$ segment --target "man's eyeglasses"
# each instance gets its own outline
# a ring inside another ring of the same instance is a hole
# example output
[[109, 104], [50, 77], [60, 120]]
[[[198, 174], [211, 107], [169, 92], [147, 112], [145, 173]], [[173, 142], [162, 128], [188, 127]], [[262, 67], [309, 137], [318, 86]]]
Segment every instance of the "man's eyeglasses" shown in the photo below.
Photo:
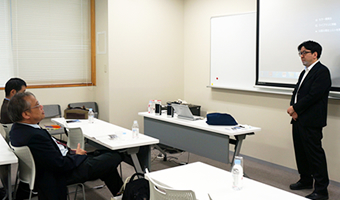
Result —
[[299, 52], [298, 54], [301, 58], [302, 54], [304, 56], [309, 53], [311, 53], [311, 51], [302, 51], [304, 52]]
[[42, 105], [38, 102], [37, 101], [37, 105], [36, 105], [25, 110], [25, 111], [30, 110], [36, 108], [40, 108], [41, 106]]

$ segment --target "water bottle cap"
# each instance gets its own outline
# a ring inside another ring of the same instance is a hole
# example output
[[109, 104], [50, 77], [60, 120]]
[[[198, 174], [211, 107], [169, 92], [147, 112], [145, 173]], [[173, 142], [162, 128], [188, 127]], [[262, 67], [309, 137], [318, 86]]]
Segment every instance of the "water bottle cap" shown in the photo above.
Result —
[[137, 120], [134, 120], [134, 123], [137, 123]]
[[233, 163], [240, 165], [241, 165], [241, 160], [235, 160], [235, 162]]
[[92, 111], [92, 108], [89, 108], [89, 111]]

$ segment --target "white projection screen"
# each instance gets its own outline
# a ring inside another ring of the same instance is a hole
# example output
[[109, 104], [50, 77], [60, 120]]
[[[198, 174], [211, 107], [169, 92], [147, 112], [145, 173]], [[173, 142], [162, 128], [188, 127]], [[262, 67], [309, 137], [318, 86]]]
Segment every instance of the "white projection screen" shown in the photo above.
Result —
[[258, 0], [257, 3], [258, 14], [257, 19], [257, 37], [256, 86], [292, 87], [296, 84], [299, 74], [304, 68], [298, 55], [297, 46], [304, 41], [311, 40], [318, 42], [323, 48], [320, 61], [330, 69], [332, 81], [332, 91], [340, 91], [340, 0], [326, 0], [322, 1], [300, 0]]

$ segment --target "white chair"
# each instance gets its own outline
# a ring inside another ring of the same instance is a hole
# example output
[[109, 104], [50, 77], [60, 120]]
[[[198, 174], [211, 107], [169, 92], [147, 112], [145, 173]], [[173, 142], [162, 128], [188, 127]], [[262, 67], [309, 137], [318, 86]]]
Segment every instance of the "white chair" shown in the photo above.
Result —
[[[10, 147], [14, 150], [13, 151], [18, 158], [19, 162], [19, 164], [17, 176], [15, 183], [14, 194], [16, 194], [16, 191], [18, 183], [18, 179], [23, 182], [29, 184], [30, 193], [29, 198], [29, 200], [30, 200], [32, 196], [32, 192], [34, 188], [35, 179], [36, 171], [34, 159], [28, 146], [14, 147], [9, 143]], [[82, 187], [83, 197], [84, 200], [86, 200], [85, 195], [85, 186], [81, 183], [76, 183], [78, 184], [73, 184], [68, 186], [76, 186], [76, 189], [74, 199], [76, 200], [78, 188], [78, 186]], [[69, 200], [69, 195], [68, 198]]]
[[150, 177], [147, 168], [146, 171], [145, 176], [148, 181], [149, 179], [150, 195], [150, 200], [196, 200], [196, 198], [195, 193], [191, 190], [181, 190], [167, 187], [157, 182]]
[[18, 183], [18, 179], [23, 182], [28, 184], [29, 186], [30, 192], [29, 199], [31, 199], [32, 193], [34, 187], [36, 171], [35, 164], [33, 157], [30, 150], [27, 146], [17, 147], [13, 147], [10, 143], [10, 146], [13, 150], [19, 161], [19, 165], [18, 169], [17, 178], [15, 182], [14, 194], [16, 194], [17, 185]]
[[82, 128], [76, 127], [78, 128], [68, 128], [68, 135], [67, 146], [72, 149], [77, 149], [78, 142], [79, 144], [80, 142], [80, 146], [83, 150], [84, 148], [84, 138], [83, 133], [81, 129]]
[[5, 132], [5, 139], [8, 144], [9, 142], [9, 133], [11, 129], [12, 125], [13, 124], [2, 124], [3, 128]]
[[[68, 137], [67, 146], [72, 149], [77, 149], [77, 146], [79, 142], [80, 144], [80, 148], [84, 149], [84, 137], [81, 128], [77, 127], [78, 128], [66, 128], [66, 129], [68, 133]], [[76, 183], [78, 184], [69, 185], [69, 187], [75, 186], [76, 187], [74, 199], [76, 200], [78, 188], [79, 185], [81, 187], [83, 192], [83, 196], [84, 200], [85, 200], [85, 186], [81, 183]], [[63, 125], [67, 127], [67, 124]], [[69, 195], [68, 198], [69, 200]], [[65, 122], [66, 124], [66, 121]], [[69, 191], [68, 192], [69, 194]]]

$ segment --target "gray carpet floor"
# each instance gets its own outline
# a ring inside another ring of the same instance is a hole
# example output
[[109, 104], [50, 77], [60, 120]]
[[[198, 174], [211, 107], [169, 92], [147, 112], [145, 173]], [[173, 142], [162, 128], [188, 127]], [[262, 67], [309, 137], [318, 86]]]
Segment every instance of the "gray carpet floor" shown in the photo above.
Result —
[[[290, 169], [244, 156], [244, 170], [247, 176], [252, 179], [296, 194], [301, 196], [305, 196], [311, 193], [313, 189], [307, 190], [293, 191], [289, 189], [289, 185], [297, 181], [299, 177], [296, 170]], [[157, 149], [152, 149], [152, 158], [151, 171], [155, 171], [181, 165], [186, 163], [190, 163], [198, 161], [226, 170], [230, 170], [230, 165], [216, 161], [187, 152], [183, 152], [172, 154], [168, 154], [167, 160], [165, 162]], [[95, 181], [89, 181], [85, 183], [86, 191], [86, 200], [111, 200], [112, 195], [101, 180], [97, 180]], [[340, 200], [340, 183], [332, 181], [328, 187], [330, 200]], [[134, 168], [122, 162], [122, 176], [123, 180], [134, 173]], [[69, 188], [71, 200], [73, 198], [75, 188]], [[80, 200], [83, 199], [83, 195], [79, 192], [76, 198]], [[260, 197], [253, 199], [261, 199]], [[37, 197], [32, 198], [37, 200]]]

